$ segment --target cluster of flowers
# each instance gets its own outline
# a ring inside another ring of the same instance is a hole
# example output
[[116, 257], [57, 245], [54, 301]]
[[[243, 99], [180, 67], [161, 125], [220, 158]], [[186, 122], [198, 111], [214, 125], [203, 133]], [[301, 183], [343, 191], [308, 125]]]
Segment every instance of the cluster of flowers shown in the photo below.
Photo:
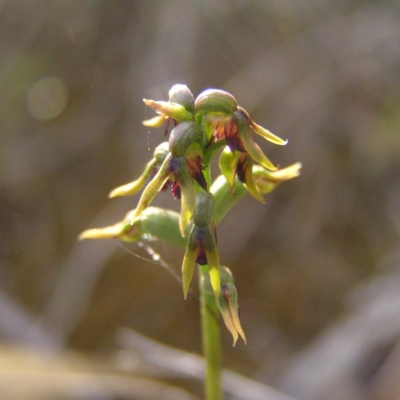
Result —
[[[253, 140], [252, 134], [256, 133], [274, 144], [285, 145], [286, 142], [254, 122], [243, 108], [239, 107], [234, 97], [225, 91], [214, 89], [205, 90], [196, 99], [186, 85], [179, 84], [173, 86], [169, 93], [169, 101], [157, 101], [144, 99], [145, 104], [157, 112], [157, 116], [142, 123], [148, 127], [161, 127], [166, 121], [168, 126], [172, 120], [174, 127], [170, 134], [168, 142], [161, 143], [155, 150], [152, 160], [147, 164], [142, 174], [137, 180], [117, 188], [110, 193], [110, 197], [122, 196], [135, 194], [145, 186], [136, 208], [127, 215], [123, 221], [110, 227], [89, 230], [82, 233], [80, 238], [117, 238], [128, 241], [134, 241], [152, 232], [151, 221], [166, 219], [175, 221], [186, 248], [182, 268], [183, 291], [186, 299], [195, 264], [208, 266], [211, 285], [226, 324], [236, 342], [238, 334], [245, 340], [238, 316], [237, 296], [232, 275], [227, 268], [221, 266], [216, 241], [216, 224], [234, 203], [228, 201], [225, 207], [223, 198], [227, 196], [224, 186], [229, 186], [228, 194], [232, 196], [248, 192], [259, 201], [264, 202], [262, 195], [271, 191], [279, 182], [298, 176], [301, 165], [297, 163], [287, 168], [278, 170]], [[170, 187], [175, 198], [181, 200], [181, 209], [179, 215], [161, 213], [159, 209], [149, 206], [158, 192], [163, 190]], [[216, 185], [211, 183], [210, 168], [210, 159], [222, 148], [219, 158], [219, 165], [223, 180]]]

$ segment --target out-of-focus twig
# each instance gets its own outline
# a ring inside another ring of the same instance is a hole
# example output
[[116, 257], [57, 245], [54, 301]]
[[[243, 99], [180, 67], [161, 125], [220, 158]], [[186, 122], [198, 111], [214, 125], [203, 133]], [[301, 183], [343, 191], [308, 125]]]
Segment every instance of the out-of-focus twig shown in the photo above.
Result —
[[[173, 373], [174, 377], [178, 376], [195, 379], [204, 379], [204, 359], [197, 355], [192, 354], [163, 345], [137, 333], [131, 330], [123, 329], [118, 333], [118, 340], [120, 344], [124, 349], [133, 350], [137, 356], [154, 366], [159, 367], [161, 371]], [[234, 400], [295, 400], [295, 398], [278, 391], [270, 387], [250, 379], [244, 377], [231, 371], [224, 370], [222, 377], [223, 390], [229, 395], [229, 399]]]

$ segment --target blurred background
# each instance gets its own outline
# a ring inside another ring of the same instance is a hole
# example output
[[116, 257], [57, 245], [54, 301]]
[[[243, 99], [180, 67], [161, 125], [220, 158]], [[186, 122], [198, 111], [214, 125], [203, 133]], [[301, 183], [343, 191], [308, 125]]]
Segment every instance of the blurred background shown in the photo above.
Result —
[[[400, 397], [400, 4], [396, 1], [286, 1], [270, 0], [62, 1], [1, 0], [0, 11], [0, 398], [12, 399], [202, 399], [201, 344], [197, 292], [184, 302], [180, 284], [166, 269], [136, 257], [151, 258], [144, 247], [149, 244], [171, 269], [179, 274], [183, 251], [160, 242], [131, 244], [124, 248], [114, 241], [76, 241], [82, 230], [115, 223], [137, 204], [138, 196], [108, 200], [110, 189], [135, 179], [152, 155], [155, 146], [164, 140], [163, 129], [149, 131], [140, 123], [155, 114], [142, 103], [143, 97], [166, 101], [169, 88], [176, 83], [186, 83], [195, 95], [212, 86], [231, 92], [255, 121], [290, 142], [284, 148], [256, 139], [273, 162], [283, 167], [298, 161], [303, 163], [302, 177], [282, 184], [266, 198], [266, 206], [247, 196], [218, 227], [221, 260], [234, 272], [248, 345], [231, 346], [232, 338], [223, 326], [224, 365], [229, 371], [224, 382], [227, 399], [392, 400]], [[177, 209], [179, 204], [167, 193], [158, 196], [154, 205]]]

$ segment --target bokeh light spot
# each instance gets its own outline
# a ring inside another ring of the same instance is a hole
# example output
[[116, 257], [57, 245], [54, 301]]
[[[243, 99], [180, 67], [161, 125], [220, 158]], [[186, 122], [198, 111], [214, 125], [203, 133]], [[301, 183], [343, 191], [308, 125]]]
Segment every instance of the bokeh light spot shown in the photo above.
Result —
[[42, 121], [45, 121], [53, 119], [57, 117], [63, 112], [67, 105], [68, 97], [68, 92], [65, 84], [57, 77], [45, 77], [34, 83], [28, 91], [26, 100], [28, 112], [32, 118]]

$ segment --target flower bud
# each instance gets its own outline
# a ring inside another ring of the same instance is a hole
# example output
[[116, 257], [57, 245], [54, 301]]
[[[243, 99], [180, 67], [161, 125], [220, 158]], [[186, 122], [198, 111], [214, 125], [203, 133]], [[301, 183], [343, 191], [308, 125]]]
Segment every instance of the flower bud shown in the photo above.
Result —
[[211, 224], [211, 220], [213, 211], [214, 202], [213, 195], [210, 193], [202, 191], [198, 191], [196, 198], [196, 203], [194, 212], [193, 217], [194, 224], [199, 227], [204, 227]]
[[154, 151], [153, 156], [156, 159], [157, 163], [157, 164], [161, 165], [164, 161], [169, 152], [169, 143], [167, 142], [163, 142], [157, 146]]
[[235, 98], [230, 94], [222, 90], [216, 89], [208, 89], [199, 94], [195, 101], [195, 117], [197, 121], [201, 123], [204, 115], [211, 112], [217, 113], [221, 113], [231, 115], [237, 108], [237, 103]]
[[240, 322], [239, 314], [238, 297], [232, 273], [227, 267], [220, 267], [221, 273], [221, 290], [217, 300], [217, 304], [227, 328], [233, 336], [233, 345], [234, 347], [239, 336], [240, 335], [246, 345], [246, 338]]
[[170, 135], [169, 142], [169, 150], [175, 157], [184, 156], [190, 145], [194, 143], [198, 143], [201, 147], [204, 146], [203, 134], [202, 130], [198, 124], [192, 121], [187, 121], [179, 124], [173, 129]]
[[170, 89], [169, 94], [169, 101], [184, 106], [187, 111], [193, 114], [194, 112], [194, 97], [192, 93], [186, 85], [182, 84], [176, 84]]

